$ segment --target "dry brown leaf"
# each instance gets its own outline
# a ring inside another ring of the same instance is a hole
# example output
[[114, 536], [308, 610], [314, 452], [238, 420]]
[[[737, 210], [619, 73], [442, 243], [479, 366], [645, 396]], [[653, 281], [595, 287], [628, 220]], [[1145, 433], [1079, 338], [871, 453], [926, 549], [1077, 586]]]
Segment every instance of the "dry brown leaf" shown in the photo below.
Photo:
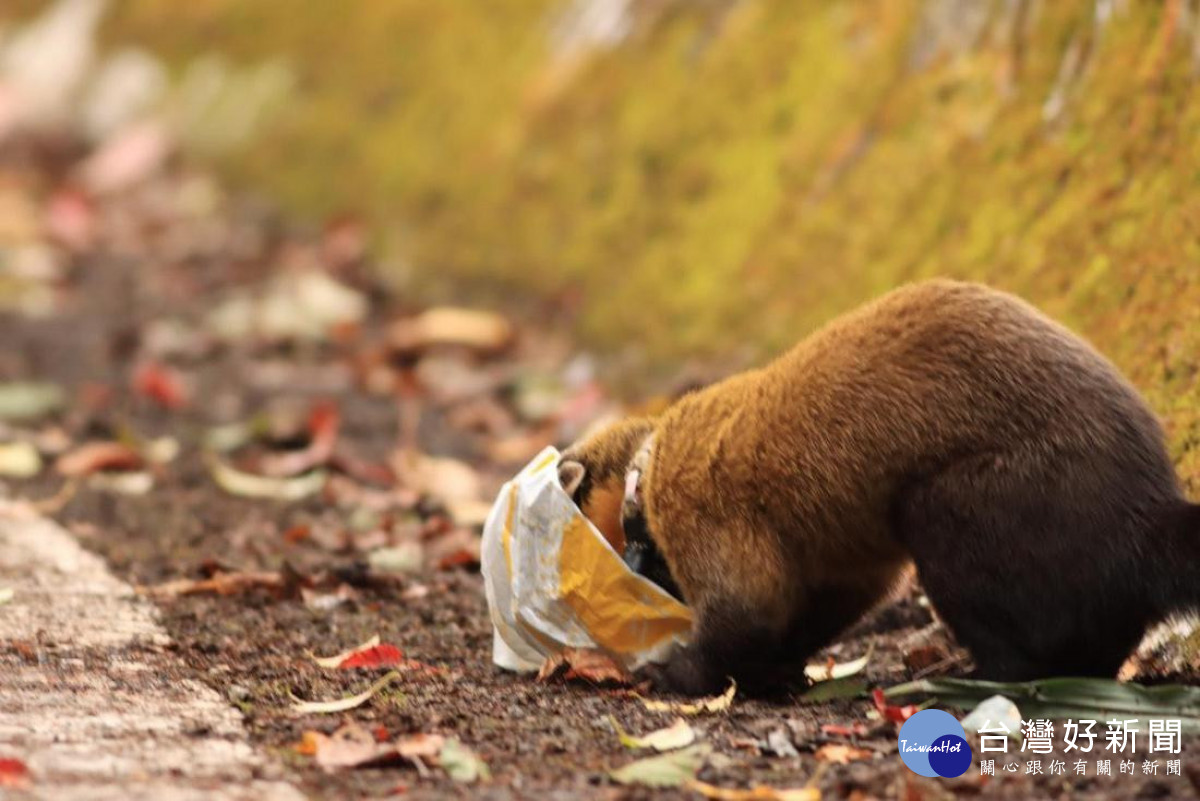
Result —
[[540, 670], [537, 677], [539, 681], [547, 681], [561, 676], [564, 680], [582, 679], [597, 684], [607, 683], [622, 686], [632, 686], [635, 680], [632, 674], [610, 656], [596, 649], [577, 649], [569, 648], [560, 653], [547, 657]]
[[665, 701], [650, 699], [637, 695], [646, 709], [650, 711], [663, 712], [672, 712], [684, 715], [695, 715], [703, 713], [713, 713], [727, 710], [731, 705], [736, 693], [737, 685], [735, 681], [731, 681], [730, 685], [725, 692], [718, 696], [704, 698], [694, 702]]
[[401, 672], [394, 670], [386, 674], [371, 685], [364, 691], [354, 695], [328, 701], [306, 701], [295, 699], [292, 708], [293, 714], [317, 714], [343, 712], [361, 706], [383, 689], [401, 677]]
[[327, 771], [345, 768], [371, 767], [389, 764], [404, 760], [416, 763], [422, 758], [436, 760], [444, 747], [445, 738], [440, 735], [417, 734], [389, 742], [385, 730], [377, 736], [358, 723], [347, 723], [329, 736], [312, 730], [304, 732], [302, 741], [294, 749], [300, 754], [314, 757], [315, 762]]
[[837, 764], [847, 764], [853, 761], [859, 761], [873, 759], [877, 756], [877, 752], [870, 750], [842, 744], [827, 744], [820, 747], [815, 753], [816, 760]]
[[287, 578], [279, 571], [252, 571], [246, 572], [218, 573], [208, 578], [200, 579], [182, 579], [151, 586], [141, 586], [137, 588], [140, 593], [162, 598], [166, 598], [200, 594], [230, 595], [260, 588], [275, 590], [282, 590], [287, 584]]
[[401, 758], [393, 746], [378, 743], [370, 732], [359, 724], [349, 723], [330, 735], [325, 735], [318, 732], [306, 731], [298, 752], [311, 754], [318, 765], [328, 772], [341, 768], [350, 768], [381, 764]]
[[660, 752], [678, 749], [692, 744], [696, 737], [696, 731], [682, 718], [677, 718], [671, 726], [653, 731], [645, 735], [635, 736], [629, 734], [623, 730], [615, 718], [610, 715], [609, 719], [622, 745], [630, 749], [651, 748]]
[[445, 739], [442, 735], [421, 733], [417, 733], [396, 741], [395, 746], [398, 753], [407, 758], [436, 758], [441, 751], [445, 743]]
[[453, 307], [436, 307], [428, 310], [419, 315], [395, 322], [389, 330], [389, 342], [393, 349], [402, 353], [422, 352], [438, 346], [462, 347], [481, 354], [494, 354], [504, 350], [513, 342], [515, 331], [511, 323], [502, 316], [489, 312]]
[[398, 452], [392, 468], [406, 487], [431, 496], [449, 505], [459, 503], [479, 501], [483, 496], [482, 482], [476, 470], [464, 462], [448, 457], [435, 457], [417, 453]]
[[747, 789], [718, 787], [698, 780], [691, 780], [684, 786], [705, 797], [719, 801], [820, 801], [821, 795], [820, 790], [814, 787], [794, 788], [776, 788], [760, 785]]

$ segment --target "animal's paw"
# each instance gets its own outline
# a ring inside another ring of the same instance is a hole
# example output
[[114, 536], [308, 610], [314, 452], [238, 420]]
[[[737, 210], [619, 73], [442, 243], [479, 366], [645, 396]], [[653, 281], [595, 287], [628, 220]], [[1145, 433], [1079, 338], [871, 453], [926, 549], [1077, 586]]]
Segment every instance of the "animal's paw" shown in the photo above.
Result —
[[724, 689], [727, 683], [724, 675], [717, 675], [707, 667], [707, 663], [697, 651], [689, 648], [680, 648], [675, 651], [664, 665], [650, 664], [638, 671], [638, 678], [649, 682], [654, 691], [671, 693], [688, 696], [703, 696], [718, 693]]

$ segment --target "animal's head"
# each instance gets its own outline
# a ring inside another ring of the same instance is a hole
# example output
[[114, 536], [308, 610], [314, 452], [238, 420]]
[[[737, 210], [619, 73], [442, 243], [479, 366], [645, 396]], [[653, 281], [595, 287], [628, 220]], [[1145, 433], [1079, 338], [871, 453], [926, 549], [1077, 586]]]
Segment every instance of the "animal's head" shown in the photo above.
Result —
[[682, 597], [659, 549], [650, 534], [642, 501], [645, 487], [643, 481], [648, 471], [655, 425], [651, 420], [634, 418], [607, 426], [564, 451], [559, 467], [560, 482], [582, 511], [634, 571], [645, 576], [678, 598]]
[[654, 431], [654, 422], [645, 418], [630, 418], [606, 426], [586, 436], [565, 450], [559, 464], [559, 482], [583, 513], [597, 528], [618, 552], [624, 552], [625, 538], [621, 524], [626, 476], [632, 461], [639, 448]]

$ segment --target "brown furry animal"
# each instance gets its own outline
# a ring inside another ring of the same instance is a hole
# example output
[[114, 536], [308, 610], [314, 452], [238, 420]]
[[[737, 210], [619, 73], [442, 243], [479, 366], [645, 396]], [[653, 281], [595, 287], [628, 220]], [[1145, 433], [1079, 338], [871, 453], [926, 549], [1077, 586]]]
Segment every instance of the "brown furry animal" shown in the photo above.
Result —
[[691, 694], [713, 691], [730, 675], [753, 689], [770, 689], [886, 595], [911, 562], [938, 612], [989, 679], [1020, 680], [1053, 675], [1113, 675], [1149, 625], [1173, 612], [1200, 607], [1200, 508], [1184, 500], [1155, 417], [1117, 370], [1088, 344], [1016, 297], [974, 284], [941, 280], [906, 286], [834, 321], [764, 368], [745, 372], [682, 398], [657, 419], [626, 420], [568, 449], [559, 474], [586, 513], [608, 517], [639, 449], [644, 474], [625, 510], [626, 557], [636, 567], [680, 594], [697, 614], [693, 642], [676, 653], [657, 677], [666, 687]]

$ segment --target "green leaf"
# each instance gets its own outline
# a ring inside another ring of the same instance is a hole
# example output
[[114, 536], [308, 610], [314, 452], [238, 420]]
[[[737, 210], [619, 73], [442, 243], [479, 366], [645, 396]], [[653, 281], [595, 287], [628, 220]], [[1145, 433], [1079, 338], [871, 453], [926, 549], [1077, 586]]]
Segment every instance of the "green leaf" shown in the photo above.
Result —
[[823, 664], [817, 664], [807, 665], [804, 671], [807, 678], [814, 683], [818, 683], [848, 678], [861, 672], [867, 665], [873, 653], [873, 644], [868, 650], [866, 654], [859, 658], [851, 661], [831, 665]]
[[323, 714], [343, 712], [361, 706], [386, 687], [401, 678], [401, 674], [394, 670], [386, 674], [371, 685], [364, 691], [355, 695], [329, 701], [302, 701], [293, 697], [294, 703], [291, 709], [294, 714]]
[[614, 717], [608, 717], [622, 745], [629, 749], [652, 748], [657, 751], [670, 751], [690, 745], [694, 742], [696, 735], [695, 730], [682, 718], [677, 718], [671, 726], [654, 731], [642, 736], [633, 736], [623, 730]]
[[318, 492], [324, 487], [327, 475], [324, 470], [319, 469], [290, 478], [277, 478], [241, 472], [214, 457], [210, 457], [209, 464], [213, 477], [217, 484], [228, 493], [244, 497], [259, 498], [290, 502], [298, 501]]
[[451, 738], [446, 741], [441, 750], [439, 756], [440, 764], [450, 778], [458, 782], [470, 783], [479, 780], [489, 780], [491, 776], [490, 771], [486, 763], [472, 750], [455, 738]]
[[864, 697], [867, 692], [867, 683], [861, 679], [845, 678], [819, 682], [797, 697], [797, 701], [803, 704], [823, 703], [828, 701]]
[[58, 385], [42, 382], [18, 382], [0, 383], [0, 420], [11, 422], [33, 420], [57, 410], [64, 405], [65, 395]]
[[1017, 704], [1023, 714], [1055, 719], [1077, 717], [1081, 714], [1104, 715], [1134, 715], [1143, 717], [1180, 719], [1183, 729], [1200, 732], [1200, 687], [1181, 685], [1166, 685], [1147, 687], [1136, 683], [1094, 678], [1053, 678], [1023, 683], [1006, 683], [958, 679], [923, 680], [895, 686], [884, 692], [887, 697], [935, 696], [939, 704], [966, 708], [997, 694], [1005, 696]]
[[704, 744], [698, 744], [680, 750], [638, 760], [610, 772], [611, 779], [622, 784], [634, 784], [652, 787], [677, 787], [694, 777], [711, 751], [711, 746]]

